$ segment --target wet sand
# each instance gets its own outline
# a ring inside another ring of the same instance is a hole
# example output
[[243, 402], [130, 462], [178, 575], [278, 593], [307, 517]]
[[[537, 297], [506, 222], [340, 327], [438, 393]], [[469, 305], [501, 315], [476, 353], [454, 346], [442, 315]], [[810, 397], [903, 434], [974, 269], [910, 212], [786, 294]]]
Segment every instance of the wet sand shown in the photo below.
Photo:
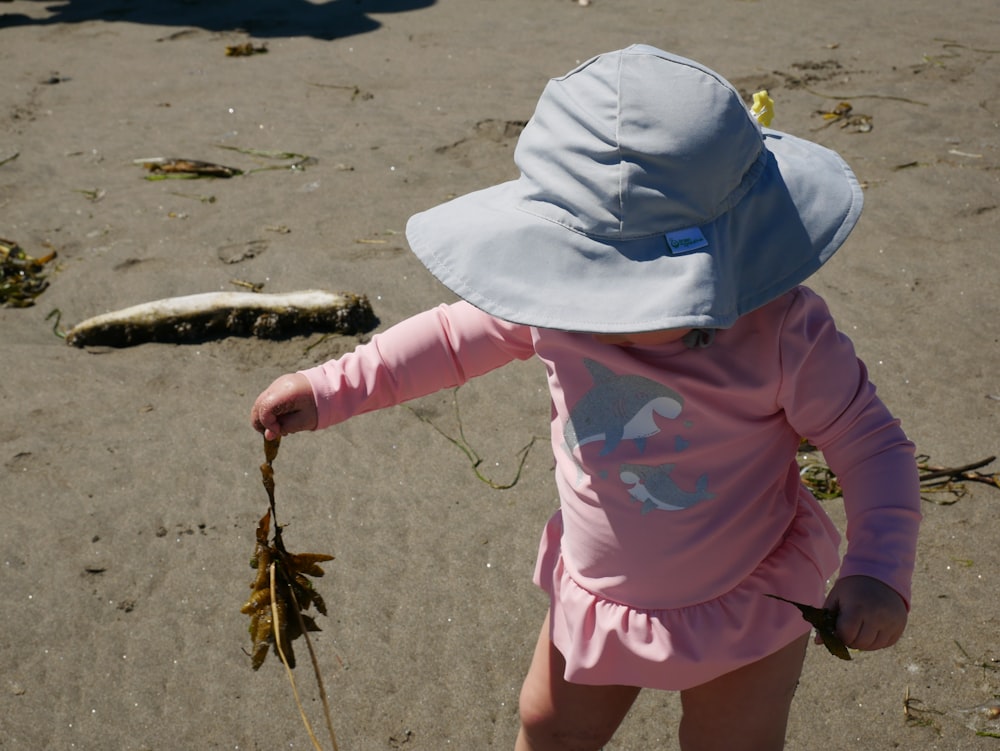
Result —
[[[866, 186], [866, 213], [846, 246], [814, 281], [872, 371], [872, 378], [920, 451], [952, 467], [1000, 453], [1000, 303], [996, 247], [1000, 226], [1000, 61], [995, 4], [984, 0], [886, 5], [850, 0], [821, 8], [792, 0], [716, 0], [685, 4], [646, 0], [509, 0], [505, 2], [144, 2], [140, 8], [113, 2], [8, 0], [0, 7], [0, 235], [38, 258], [55, 249], [46, 289], [31, 308], [0, 308], [0, 459], [4, 518], [0, 530], [0, 749], [269, 749], [310, 747], [277, 659], [251, 672], [244, 614], [255, 528], [267, 502], [260, 480], [261, 440], [247, 425], [251, 400], [277, 375], [350, 351], [365, 335], [76, 349], [53, 334], [54, 309], [63, 329], [97, 314], [167, 297], [238, 288], [233, 279], [276, 293], [317, 288], [368, 295], [381, 328], [452, 297], [411, 257], [402, 232], [409, 215], [459, 194], [516, 176], [512, 147], [545, 82], [596, 53], [643, 41], [699, 59], [750, 93], [766, 86], [777, 101], [777, 127], [840, 150]], [[548, 405], [539, 364], [524, 362], [467, 386], [284, 442], [275, 464], [278, 503], [290, 549], [336, 554], [318, 585], [331, 610], [315, 640], [342, 749], [510, 749], [516, 732], [518, 691], [547, 603], [530, 581], [539, 531], [555, 505], [550, 448], [538, 440], [515, 483], [521, 447], [547, 432]], [[974, 725], [968, 710], [1000, 695], [998, 489], [972, 482], [950, 506], [926, 502], [910, 625], [897, 647], [841, 663], [816, 646], [809, 654], [788, 732], [789, 750], [995, 749], [1000, 722]], [[677, 696], [646, 692], [608, 749], [676, 748]], [[255, 172], [231, 179], [149, 181], [136, 159], [195, 158]], [[312, 721], [322, 722], [303, 647], [297, 677]], [[507, 490], [484, 483], [456, 443], [460, 426], [485, 478]], [[249, 43], [255, 55], [227, 57], [226, 47]], [[843, 101], [852, 104], [846, 118], [823, 118]], [[841, 503], [827, 501], [832, 517], [843, 527]]]

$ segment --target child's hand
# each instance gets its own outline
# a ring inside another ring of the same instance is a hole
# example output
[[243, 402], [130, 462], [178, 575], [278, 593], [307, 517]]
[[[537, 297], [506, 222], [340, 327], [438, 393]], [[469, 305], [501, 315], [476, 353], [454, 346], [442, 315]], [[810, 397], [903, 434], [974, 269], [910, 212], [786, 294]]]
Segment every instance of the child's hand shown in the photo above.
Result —
[[315, 429], [317, 424], [317, 411], [311, 386], [307, 379], [302, 374], [290, 374], [279, 377], [257, 397], [251, 412], [251, 423], [256, 430], [262, 433], [269, 440], [296, 432]]
[[907, 620], [907, 611], [904, 601], [896, 591], [874, 578], [858, 575], [839, 578], [827, 596], [824, 607], [837, 612], [836, 632], [847, 647], [860, 650], [877, 650], [894, 645], [903, 633]]

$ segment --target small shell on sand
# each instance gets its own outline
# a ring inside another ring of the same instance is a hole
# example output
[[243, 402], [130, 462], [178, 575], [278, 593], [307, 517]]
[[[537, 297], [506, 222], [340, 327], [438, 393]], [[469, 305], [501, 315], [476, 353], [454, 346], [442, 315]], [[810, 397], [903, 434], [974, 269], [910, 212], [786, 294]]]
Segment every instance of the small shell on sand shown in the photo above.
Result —
[[77, 347], [92, 346], [126, 347], [149, 342], [178, 343], [197, 343], [233, 336], [253, 336], [264, 339], [277, 339], [316, 332], [354, 334], [372, 330], [378, 323], [367, 297], [357, 294], [309, 290], [282, 294], [263, 294], [248, 292], [212, 292], [152, 301], [90, 318], [75, 326], [66, 333], [66, 343]]

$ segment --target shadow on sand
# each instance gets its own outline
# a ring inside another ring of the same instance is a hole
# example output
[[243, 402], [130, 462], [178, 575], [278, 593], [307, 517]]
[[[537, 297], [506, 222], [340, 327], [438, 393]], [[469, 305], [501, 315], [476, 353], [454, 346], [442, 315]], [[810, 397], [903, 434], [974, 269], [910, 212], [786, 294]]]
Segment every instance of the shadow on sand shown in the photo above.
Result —
[[435, 0], [331, 0], [311, 2], [300, 0], [30, 0], [49, 13], [44, 17], [35, 17], [17, 13], [0, 12], [0, 29], [22, 26], [76, 23], [91, 21], [121, 22], [190, 28], [194, 27], [212, 31], [241, 31], [258, 38], [305, 36], [327, 40], [374, 31], [381, 25], [368, 14], [405, 12], [430, 6]]

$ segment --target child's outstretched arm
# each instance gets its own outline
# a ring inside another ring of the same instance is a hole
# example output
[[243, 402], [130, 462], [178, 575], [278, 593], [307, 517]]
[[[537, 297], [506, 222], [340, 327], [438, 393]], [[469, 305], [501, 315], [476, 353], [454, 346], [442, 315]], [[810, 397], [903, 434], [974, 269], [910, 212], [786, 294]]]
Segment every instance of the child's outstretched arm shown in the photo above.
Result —
[[297, 373], [280, 376], [258, 396], [251, 410], [251, 422], [255, 430], [262, 433], [269, 440], [296, 432], [315, 429], [317, 422], [317, 410], [311, 385], [305, 376]]
[[527, 359], [534, 355], [531, 331], [528, 327], [501, 321], [463, 302], [443, 305], [400, 322], [343, 357], [297, 373], [281, 376], [258, 396], [251, 410], [251, 426], [269, 438], [300, 431], [324, 428], [356, 415], [396, 404], [454, 386], [517, 359]]

